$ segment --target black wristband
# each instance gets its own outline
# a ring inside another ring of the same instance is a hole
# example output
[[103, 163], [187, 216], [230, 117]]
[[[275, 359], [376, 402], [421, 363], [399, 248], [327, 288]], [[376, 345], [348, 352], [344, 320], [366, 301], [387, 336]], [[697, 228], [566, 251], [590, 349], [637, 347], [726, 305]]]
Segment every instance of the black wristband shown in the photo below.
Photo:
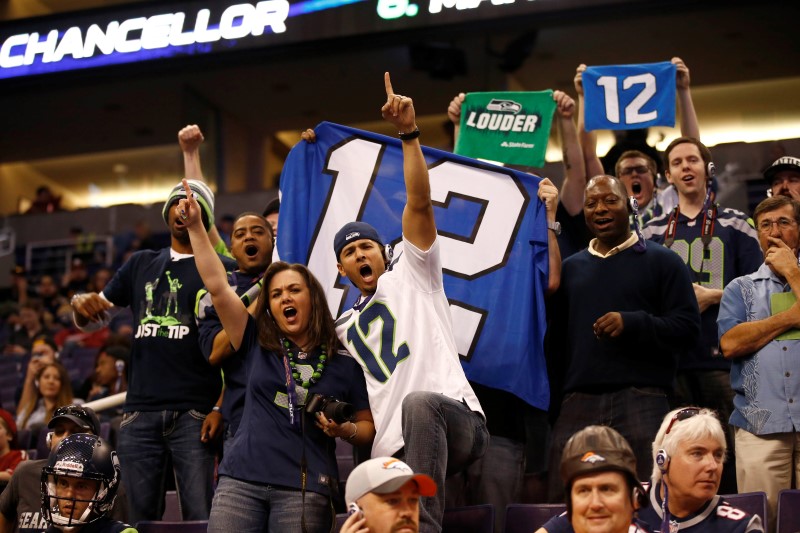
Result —
[[420, 135], [420, 131], [418, 127], [416, 127], [414, 131], [408, 133], [404, 133], [400, 132], [398, 135], [400, 139], [404, 141], [411, 140], [418, 138]]

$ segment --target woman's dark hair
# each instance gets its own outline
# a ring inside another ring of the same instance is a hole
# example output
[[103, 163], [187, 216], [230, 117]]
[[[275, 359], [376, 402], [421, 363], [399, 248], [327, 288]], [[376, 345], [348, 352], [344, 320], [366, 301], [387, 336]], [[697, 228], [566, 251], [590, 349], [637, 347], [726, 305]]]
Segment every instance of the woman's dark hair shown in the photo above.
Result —
[[305, 281], [310, 293], [311, 309], [309, 324], [309, 342], [314, 346], [326, 344], [328, 357], [332, 358], [338, 347], [338, 339], [336, 335], [334, 321], [330, 313], [323, 288], [306, 266], [297, 263], [291, 264], [280, 261], [271, 263], [264, 276], [262, 290], [256, 310], [256, 320], [259, 344], [267, 350], [282, 351], [280, 340], [284, 335], [279, 329], [270, 312], [270, 302], [269, 287], [272, 280], [278, 273], [290, 270], [299, 273]]

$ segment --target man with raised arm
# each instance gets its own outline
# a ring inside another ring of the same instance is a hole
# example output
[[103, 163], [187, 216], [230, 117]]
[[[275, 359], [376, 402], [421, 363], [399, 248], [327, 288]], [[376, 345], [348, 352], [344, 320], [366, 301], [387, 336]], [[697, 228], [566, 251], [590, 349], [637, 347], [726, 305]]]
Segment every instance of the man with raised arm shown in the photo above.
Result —
[[[377, 433], [371, 456], [394, 456], [403, 459], [415, 472], [427, 474], [442, 488], [446, 474], [461, 470], [483, 454], [488, 443], [488, 434], [481, 407], [463, 372], [458, 355], [448, 301], [444, 292], [440, 250], [431, 199], [428, 172], [418, 138], [419, 134], [411, 98], [395, 94], [387, 72], [385, 76], [386, 102], [381, 109], [383, 118], [397, 128], [402, 144], [407, 201], [402, 215], [403, 249], [395, 254], [397, 260], [388, 268], [382, 240], [375, 228], [361, 221], [347, 223], [335, 236], [334, 247], [340, 274], [346, 276], [361, 292], [358, 302], [337, 320], [337, 335], [364, 370]], [[420, 513], [420, 532], [441, 532], [445, 495], [441, 489], [436, 496], [423, 498]]]
[[[171, 234], [171, 246], [158, 251], [146, 250], [136, 252], [118, 271], [101, 293], [88, 293], [74, 296], [71, 302], [78, 327], [104, 322], [107, 310], [114, 306], [130, 306], [137, 324], [130, 357], [129, 384], [118, 440], [120, 461], [126, 472], [124, 480], [131, 506], [131, 522], [162, 518], [168, 455], [172, 460], [184, 520], [206, 520], [209, 516], [213, 491], [215, 452], [211, 442], [221, 427], [222, 415], [212, 410], [220, 395], [221, 383], [220, 370], [208, 364], [198, 346], [198, 329], [194, 312], [198, 292], [203, 286], [194, 257], [188, 230], [178, 211], [178, 201], [186, 196], [183, 184], [179, 184], [171, 190], [161, 212]], [[201, 206], [204, 226], [207, 232], [213, 227], [214, 194], [203, 181], [190, 180], [191, 191]], [[226, 268], [233, 270], [235, 263], [225, 257]], [[184, 134], [197, 128], [190, 126], [180, 131]]]

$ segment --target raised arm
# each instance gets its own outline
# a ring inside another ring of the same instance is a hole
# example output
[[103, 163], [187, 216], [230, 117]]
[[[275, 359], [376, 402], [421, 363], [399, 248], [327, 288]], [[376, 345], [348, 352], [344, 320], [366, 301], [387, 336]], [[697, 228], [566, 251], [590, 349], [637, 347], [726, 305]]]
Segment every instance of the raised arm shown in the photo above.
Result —
[[[198, 125], [187, 125], [178, 132], [178, 140], [183, 154], [185, 179], [192, 179], [205, 182], [202, 172], [199, 149], [203, 141], [204, 143], [204, 137]], [[217, 252], [227, 254], [227, 249], [224, 244], [215, 225], [212, 225], [208, 235], [212, 245]]]
[[678, 57], [674, 57], [671, 61], [676, 67], [676, 89], [677, 103], [680, 110], [680, 123], [681, 135], [700, 139], [700, 134], [699, 125], [690, 91], [690, 73], [688, 68], [684, 62]]
[[576, 127], [573, 118], [575, 111], [575, 101], [567, 94], [561, 91], [554, 91], [553, 97], [557, 105], [557, 126], [562, 148], [562, 158], [564, 169], [564, 179], [561, 191], [561, 202], [569, 214], [573, 216], [582, 211], [584, 198], [584, 191], [587, 179], [586, 168]]
[[[216, 335], [213, 340], [212, 352], [211, 353], [208, 360], [210, 364], [216, 366], [222, 364], [223, 361], [231, 356], [235, 353], [231, 346], [230, 338], [225, 329], [221, 329]], [[258, 298], [255, 298], [247, 308], [248, 313], [252, 316], [255, 316], [255, 310], [258, 304]]]
[[[546, 295], [551, 295], [557, 290], [560, 284], [561, 266], [561, 259], [560, 252], [555, 231], [548, 229], [548, 249], [549, 271], [548, 286], [546, 290]], [[548, 223], [554, 223], [556, 219], [556, 213], [558, 202], [558, 190], [548, 178], [544, 178], [539, 184], [538, 197], [545, 205], [546, 211], [546, 215]]]
[[574, 82], [575, 88], [578, 95], [578, 134], [580, 145], [582, 149], [587, 179], [605, 173], [601, 162], [597, 154], [597, 133], [586, 131], [585, 126], [585, 105], [584, 90], [582, 80], [582, 74], [587, 68], [585, 64], [582, 64], [577, 67]]
[[187, 196], [179, 201], [179, 209], [188, 229], [197, 267], [205, 286], [212, 298], [212, 302], [218, 314], [223, 327], [228, 334], [232, 346], [237, 350], [241, 343], [248, 317], [247, 310], [235, 291], [228, 283], [225, 268], [213, 248], [201, 220], [200, 208], [185, 178], [183, 183]]
[[455, 96], [451, 101], [448, 107], [447, 114], [449, 119], [454, 125], [454, 145], [457, 140], [460, 132], [460, 125], [462, 105], [465, 99], [465, 93], [462, 92]]
[[[436, 239], [436, 229], [430, 193], [430, 186], [427, 166], [421, 148], [418, 137], [402, 141], [404, 165], [404, 175], [407, 197], [407, 201], [403, 212], [402, 223], [403, 235], [408, 241], [421, 250], [428, 250]], [[400, 134], [409, 134], [416, 131], [415, 112], [412, 99], [395, 93], [392, 87], [389, 73], [385, 72], [386, 102], [381, 109], [383, 119], [394, 125]]]

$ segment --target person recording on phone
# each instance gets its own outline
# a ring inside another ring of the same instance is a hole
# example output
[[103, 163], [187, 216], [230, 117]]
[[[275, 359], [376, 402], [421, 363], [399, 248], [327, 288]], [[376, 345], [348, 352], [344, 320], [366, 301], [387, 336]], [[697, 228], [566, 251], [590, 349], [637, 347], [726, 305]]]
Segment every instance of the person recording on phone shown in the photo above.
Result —
[[379, 457], [368, 460], [357, 466], [348, 477], [345, 497], [350, 515], [342, 526], [341, 533], [357, 533], [365, 531], [372, 533], [385, 533], [405, 530], [417, 532], [419, 524], [419, 501], [421, 496], [431, 497], [436, 494], [437, 486], [433, 479], [424, 474], [415, 474], [407, 464], [393, 457]]
[[189, 193], [179, 204], [180, 214], [188, 228], [199, 271], [232, 348], [245, 357], [249, 377], [243, 411], [238, 430], [228, 445], [219, 469], [220, 479], [213, 502], [208, 530], [212, 532], [245, 531], [306, 531], [310, 533], [330, 531], [333, 520], [331, 499], [338, 475], [334, 438], [338, 437], [354, 445], [371, 444], [375, 433], [363, 372], [353, 358], [338, 355], [339, 345], [322, 286], [304, 265], [273, 262], [264, 274], [262, 291], [255, 308], [248, 308], [228, 281], [225, 269], [215, 253], [201, 223], [200, 207]]

